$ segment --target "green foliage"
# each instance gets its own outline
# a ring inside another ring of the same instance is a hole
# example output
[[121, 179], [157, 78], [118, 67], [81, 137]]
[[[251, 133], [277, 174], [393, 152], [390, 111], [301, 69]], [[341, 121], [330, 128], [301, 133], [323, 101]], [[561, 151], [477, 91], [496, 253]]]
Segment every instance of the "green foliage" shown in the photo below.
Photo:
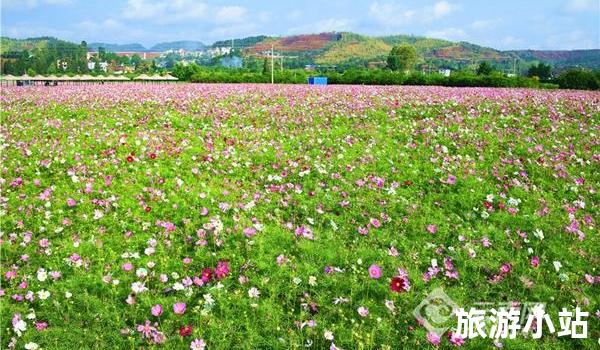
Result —
[[539, 62], [537, 65], [535, 64], [530, 67], [527, 74], [528, 77], [537, 77], [541, 80], [546, 81], [550, 79], [552, 75], [552, 68], [550, 65]]
[[25, 73], [28, 69], [32, 69], [41, 74], [48, 74], [52, 73], [63, 72], [62, 67], [57, 66], [57, 63], [64, 62], [67, 68], [64, 72], [69, 73], [87, 73], [87, 45], [84, 41], [79, 45], [51, 38], [44, 38], [20, 40], [15, 40], [2, 38], [1, 58], [4, 62], [2, 65], [2, 73], [7, 74], [20, 75]]
[[394, 71], [404, 71], [411, 70], [417, 62], [418, 56], [417, 52], [414, 46], [405, 44], [393, 47], [387, 58], [387, 62], [388, 68]]
[[587, 71], [579, 69], [573, 69], [562, 72], [557, 79], [560, 88], [567, 89], [597, 90], [600, 88], [600, 70], [592, 71]]
[[[499, 72], [494, 72], [488, 75], [477, 75], [471, 72], [463, 71], [454, 72], [448, 77], [438, 74], [427, 75], [419, 73], [406, 74], [389, 70], [373, 69], [372, 70], [352, 68], [346, 70], [342, 73], [334, 71], [324, 71], [310, 74], [326, 76], [329, 84], [381, 85], [433, 85], [463, 87], [533, 87], [555, 88], [555, 85], [540, 85], [538, 80], [522, 77], [508, 77]], [[247, 69], [239, 69], [212, 67], [203, 67], [196, 64], [185, 65], [181, 64], [176, 64], [171, 74], [183, 81], [207, 83], [270, 83], [270, 67], [266, 59], [262, 72], [258, 72]], [[303, 84], [307, 82], [308, 73], [301, 69], [283, 70], [275, 69], [275, 83]]]
[[490, 63], [486, 61], [484, 61], [480, 63], [476, 71], [477, 75], [490, 75], [494, 70]]
[[[495, 72], [489, 75], [477, 75], [473, 73], [464, 71], [454, 72], [448, 77], [438, 74], [425, 75], [420, 73], [404, 74], [386, 70], [348, 70], [342, 74], [338, 73], [325, 73], [330, 84], [389, 85], [434, 85], [458, 87], [528, 87], [533, 88], [542, 87], [539, 82], [534, 79], [519, 77], [508, 77], [499, 72]], [[543, 87], [551, 88], [556, 87], [551, 85], [547, 85]]]

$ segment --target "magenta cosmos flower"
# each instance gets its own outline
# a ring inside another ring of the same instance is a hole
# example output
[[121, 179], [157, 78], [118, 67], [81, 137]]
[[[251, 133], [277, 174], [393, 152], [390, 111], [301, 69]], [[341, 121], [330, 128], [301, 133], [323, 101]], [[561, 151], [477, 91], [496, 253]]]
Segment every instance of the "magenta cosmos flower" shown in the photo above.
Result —
[[173, 305], [173, 309], [174, 313], [178, 315], [182, 315], [186, 310], [186, 304], [182, 302], [178, 302]]
[[390, 285], [390, 289], [395, 292], [399, 293], [406, 292], [410, 289], [410, 283], [407, 276], [403, 275], [399, 275], [392, 278]]
[[368, 270], [370, 278], [377, 279], [381, 278], [382, 274], [382, 270], [381, 267], [375, 264], [374, 264], [370, 266]]
[[215, 275], [218, 280], [225, 278], [229, 273], [230, 272], [229, 265], [227, 261], [219, 261], [214, 271]]

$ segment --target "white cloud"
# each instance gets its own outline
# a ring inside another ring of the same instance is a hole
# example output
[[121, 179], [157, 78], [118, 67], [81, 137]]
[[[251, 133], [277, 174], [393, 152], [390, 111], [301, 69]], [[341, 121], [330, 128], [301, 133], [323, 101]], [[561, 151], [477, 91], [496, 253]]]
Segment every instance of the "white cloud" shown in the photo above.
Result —
[[7, 36], [13, 38], [26, 38], [44, 36], [51, 36], [63, 39], [67, 39], [72, 38], [73, 32], [69, 30], [61, 30], [54, 28], [43, 26], [32, 25], [31, 23], [18, 23], [18, 24], [2, 27], [2, 35]]
[[159, 24], [166, 24], [180, 21], [206, 18], [208, 6], [205, 3], [194, 0], [164, 0], [160, 1], [142, 0], [129, 0], [123, 12], [123, 16], [128, 19], [149, 20], [153, 21]]
[[[85, 40], [88, 42], [107, 42], [111, 43], [116, 41], [121, 43], [130, 42], [147, 42], [148, 38], [152, 38], [153, 43], [167, 38], [167, 34], [163, 33], [149, 32], [145, 30], [131, 26], [115, 19], [109, 18], [104, 20], [98, 21], [86, 20], [73, 25], [73, 33], [70, 37], [76, 41]], [[109, 38], [118, 38], [118, 40], [111, 39]]]
[[598, 49], [598, 42], [592, 39], [593, 35], [589, 36], [589, 34], [584, 32], [580, 30], [572, 30], [557, 34], [549, 35], [546, 39], [546, 44], [548, 48], [553, 48], [560, 47], [563, 49], [573, 50], [574, 49]]
[[448, 15], [455, 10], [455, 6], [449, 3], [448, 1], [443, 0], [434, 4], [432, 8], [429, 10], [431, 14], [432, 19], [439, 19], [444, 17]]
[[220, 26], [213, 29], [208, 33], [207, 37], [211, 39], [216, 40], [226, 38], [236, 38], [254, 35], [259, 34], [257, 25], [255, 23], [247, 22], [232, 25]]
[[446, 28], [439, 30], [431, 30], [426, 33], [428, 37], [444, 39], [452, 41], [459, 41], [464, 40], [467, 36], [463, 29], [452, 27], [448, 27], [450, 28]]
[[335, 31], [347, 31], [351, 30], [354, 21], [344, 18], [331, 18], [329, 19], [325, 19], [314, 23], [310, 23], [292, 28], [288, 31], [289, 33], [298, 34], [319, 33]]
[[246, 8], [239, 6], [224, 6], [217, 10], [214, 17], [216, 22], [221, 23], [238, 23], [243, 22], [246, 18], [247, 12]]
[[420, 8], [408, 8], [398, 1], [381, 2], [375, 1], [370, 5], [368, 14], [373, 19], [383, 25], [390, 28], [398, 28], [402, 26], [416, 21], [426, 23], [434, 20], [438, 20], [447, 16], [456, 10], [457, 6], [445, 0], [436, 2], [434, 5]]
[[597, 11], [600, 5], [599, 4], [598, 0], [568, 0], [565, 7], [569, 11], [574, 11], [574, 12], [578, 11], [595, 10]]
[[398, 27], [403, 25], [412, 21], [416, 13], [414, 10], [406, 9], [394, 2], [380, 3], [376, 1], [369, 6], [369, 16], [378, 22], [386, 26], [393, 27]]
[[117, 29], [125, 29], [125, 26], [121, 23], [113, 19], [106, 19], [106, 20], [99, 22], [92, 21], [88, 20], [76, 24], [76, 27], [79, 29], [90, 32], [110, 30]]

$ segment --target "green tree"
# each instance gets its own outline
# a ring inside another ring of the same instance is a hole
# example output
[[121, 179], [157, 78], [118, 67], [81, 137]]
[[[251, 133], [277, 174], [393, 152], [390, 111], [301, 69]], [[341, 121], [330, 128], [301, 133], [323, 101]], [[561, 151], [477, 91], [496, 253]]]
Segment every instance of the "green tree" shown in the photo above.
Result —
[[490, 75], [494, 70], [490, 63], [486, 61], [484, 61], [480, 63], [476, 71], [477, 75]]
[[130, 62], [134, 67], [135, 68], [142, 62], [142, 58], [136, 53], [130, 58]]
[[388, 68], [394, 71], [406, 71], [412, 69], [416, 63], [418, 58], [418, 54], [415, 47], [411, 45], [403, 44], [404, 45], [394, 46], [390, 52], [387, 58], [387, 64]]
[[561, 73], [557, 80], [559, 84], [560, 88], [567, 89], [577, 89], [592, 90], [596, 90], [600, 88], [600, 72], [587, 71], [579, 69], [571, 69]]
[[536, 65], [535, 64], [533, 65], [529, 68], [527, 76], [530, 77], [537, 77], [541, 80], [548, 80], [551, 78], [552, 68], [550, 65], [547, 65], [541, 62]]

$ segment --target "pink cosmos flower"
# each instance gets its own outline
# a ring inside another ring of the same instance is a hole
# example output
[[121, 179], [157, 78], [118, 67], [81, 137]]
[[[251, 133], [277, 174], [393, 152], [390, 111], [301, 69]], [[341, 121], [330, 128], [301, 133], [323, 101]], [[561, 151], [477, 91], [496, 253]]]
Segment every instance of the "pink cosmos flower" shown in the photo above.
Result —
[[157, 304], [153, 306], [152, 306], [151, 310], [151, 314], [156, 317], [159, 317], [163, 312], [163, 307], [161, 304]]
[[449, 332], [448, 335], [449, 340], [451, 344], [457, 347], [458, 347], [462, 346], [465, 342], [465, 339], [459, 335], [452, 333], [454, 332]]
[[369, 312], [368, 308], [362, 306], [357, 309], [358, 314], [362, 317], [364, 317], [368, 316]]
[[584, 277], [587, 283], [592, 284], [596, 283], [595, 282], [595, 278], [591, 275], [589, 274], [585, 274]]
[[143, 325], [138, 325], [137, 327], [137, 331], [142, 334], [142, 338], [151, 338], [153, 331], [154, 333], [157, 329], [150, 323], [152, 322], [148, 320], [147, 319]]
[[180, 315], [184, 314], [186, 310], [186, 304], [182, 302], [178, 302], [173, 305], [173, 310], [175, 314]]
[[257, 230], [253, 227], [245, 227], [243, 231], [244, 235], [249, 238], [253, 237], [255, 234], [256, 236]]
[[358, 231], [361, 235], [367, 235], [369, 231], [368, 228], [364, 227], [360, 227], [359, 226]]
[[74, 199], [70, 198], [68, 199], [67, 200], [67, 205], [70, 207], [74, 207], [77, 203]]
[[435, 234], [437, 231], [437, 226], [433, 224], [431, 224], [427, 226], [427, 231], [432, 234]]
[[191, 342], [190, 347], [191, 350], [205, 350], [206, 344], [204, 340], [202, 339], [197, 339], [199, 338], [195, 339]]
[[381, 267], [375, 264], [374, 264], [370, 266], [368, 270], [370, 278], [377, 279], [381, 278], [382, 274], [382, 270]]
[[432, 344], [435, 346], [437, 346], [439, 345], [441, 340], [440, 336], [432, 332], [428, 332], [430, 333], [427, 333], [427, 340]]
[[288, 260], [283, 254], [280, 254], [276, 259], [278, 265], [281, 266], [285, 264]]
[[376, 228], [377, 228], [381, 227], [381, 223], [378, 219], [374, 218], [371, 218], [370, 221], [370, 225], [371, 225]]
[[449, 175], [446, 181], [447, 184], [454, 185], [456, 182], [456, 177], [453, 175]]

